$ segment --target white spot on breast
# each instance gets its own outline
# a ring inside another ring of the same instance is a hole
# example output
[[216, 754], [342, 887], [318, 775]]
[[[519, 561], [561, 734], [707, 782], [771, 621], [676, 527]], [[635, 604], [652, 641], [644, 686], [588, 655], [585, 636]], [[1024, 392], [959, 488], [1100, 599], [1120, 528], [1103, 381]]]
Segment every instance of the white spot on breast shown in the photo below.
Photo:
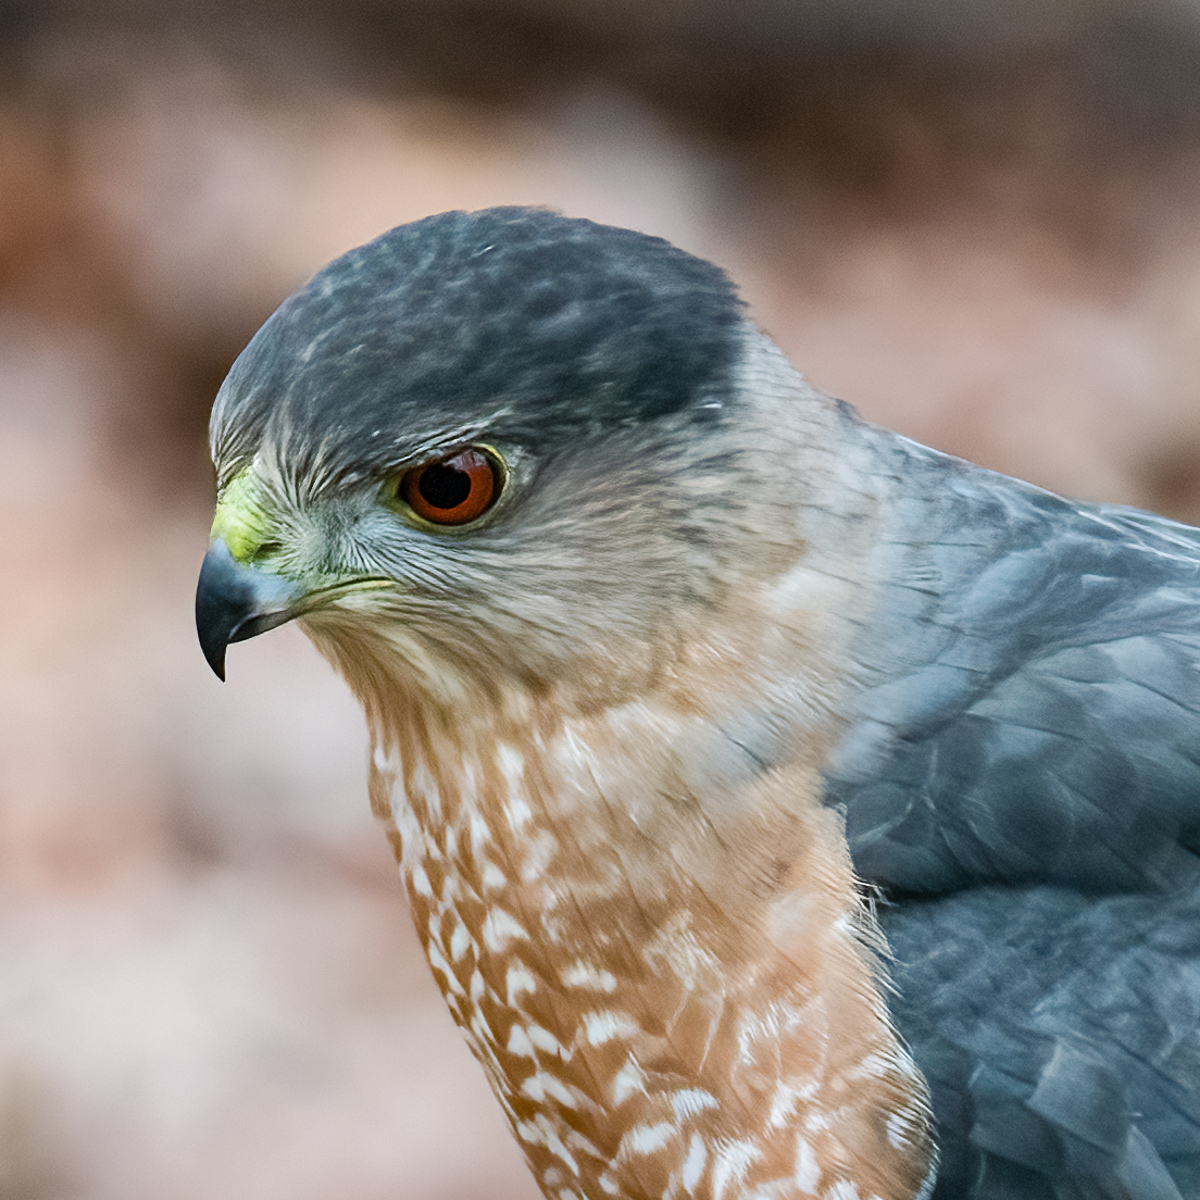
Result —
[[434, 894], [430, 881], [423, 867], [416, 864], [410, 874], [410, 885], [416, 893], [428, 899], [432, 899]]
[[484, 861], [482, 873], [482, 882], [485, 890], [499, 890], [507, 886], [508, 882], [507, 878], [501, 870], [491, 861]]
[[615, 992], [618, 980], [610, 971], [587, 964], [581, 960], [578, 960], [560, 974], [564, 986], [583, 988], [608, 993]]
[[559, 849], [557, 840], [550, 834], [542, 831], [533, 842], [522, 864], [521, 875], [524, 882], [535, 883], [542, 877]]
[[586, 1041], [593, 1046], [600, 1046], [616, 1038], [629, 1038], [640, 1032], [637, 1024], [625, 1013], [608, 1010], [585, 1014], [582, 1022]]
[[846, 1180], [838, 1180], [825, 1191], [823, 1200], [860, 1200], [857, 1187], [853, 1182]]
[[780, 1129], [791, 1123], [798, 1104], [802, 1101], [809, 1099], [815, 1094], [816, 1087], [815, 1083], [810, 1082], [798, 1087], [793, 1086], [786, 1082], [781, 1081], [777, 1085], [767, 1123], [770, 1128]]
[[712, 1177], [714, 1200], [721, 1200], [730, 1184], [739, 1184], [752, 1164], [761, 1157], [761, 1151], [751, 1142], [743, 1140], [728, 1142], [719, 1148], [713, 1168]]
[[632, 1096], [643, 1094], [646, 1080], [645, 1074], [641, 1067], [634, 1059], [630, 1058], [614, 1077], [612, 1089], [612, 1096], [614, 1105], [619, 1106]]
[[478, 812], [471, 812], [468, 821], [468, 833], [471, 846], [472, 854], [478, 858], [481, 854], [482, 848], [491, 842], [492, 838], [491, 832], [486, 822]]
[[425, 764], [418, 762], [412, 769], [410, 786], [413, 794], [425, 804], [431, 825], [440, 823], [442, 814], [441, 798], [439, 789], [435, 780]]
[[525, 1145], [538, 1146], [545, 1145], [545, 1138], [542, 1130], [535, 1122], [519, 1122], [514, 1127], [515, 1134]]
[[590, 743], [585, 739], [580, 737], [570, 723], [563, 727], [562, 738], [565, 752], [564, 757], [567, 762], [572, 761], [587, 771], [593, 771], [598, 764], [597, 756]]
[[[751, 1063], [762, 1045], [776, 1045], [782, 1040], [786, 1032], [800, 1023], [802, 1008], [789, 1004], [773, 1003], [764, 1011], [750, 1010], [738, 1025], [738, 1056], [741, 1063]], [[817, 1029], [813, 1027], [812, 1036], [817, 1037]]]
[[553, 1033], [541, 1026], [535, 1024], [531, 1024], [526, 1027], [529, 1036], [535, 1047], [544, 1052], [565, 1058], [569, 1057], [565, 1051], [562, 1045]]
[[893, 1060], [878, 1053], [873, 1053], [867, 1055], [847, 1073], [852, 1078], [882, 1078], [889, 1074]]
[[897, 1072], [909, 1079], [921, 1083], [923, 1079], [910, 1053], [903, 1047], [898, 1047], [893, 1057], [893, 1065]]
[[618, 1148], [618, 1157], [644, 1156], [656, 1152], [668, 1144], [677, 1134], [677, 1126], [668, 1122], [659, 1122], [652, 1125], [642, 1124], [633, 1126], [622, 1138]]
[[497, 742], [495, 749], [496, 761], [511, 790], [515, 788], [523, 772], [524, 766], [524, 758], [522, 753], [514, 747], [506, 743]]
[[599, 1177], [599, 1185], [604, 1192], [609, 1195], [617, 1196], [619, 1192], [619, 1186], [614, 1176], [610, 1173], [606, 1172]]
[[539, 1114], [534, 1118], [534, 1123], [538, 1129], [539, 1137], [537, 1144], [543, 1145], [561, 1161], [565, 1163], [572, 1174], [579, 1177], [579, 1170], [577, 1162], [554, 1128], [543, 1114]]
[[597, 1160], [605, 1157], [594, 1143], [590, 1141], [576, 1130], [567, 1129], [565, 1136], [566, 1144]]
[[435, 941], [430, 941], [427, 946], [427, 956], [431, 969], [441, 977], [443, 991], [459, 996], [465, 996], [465, 992]]
[[693, 1192], [701, 1179], [707, 1159], [707, 1151], [702, 1137], [697, 1133], [693, 1133], [689, 1145], [688, 1153], [682, 1168], [681, 1182], [685, 1190], [689, 1193]]
[[406, 872], [410, 870], [413, 860], [424, 857], [425, 833], [410, 805], [406, 803], [393, 804], [393, 815], [397, 830], [400, 835], [403, 849], [402, 864]]
[[472, 1016], [469, 1028], [483, 1044], [494, 1041], [494, 1032], [477, 1009]]
[[488, 913], [483, 926], [483, 938], [485, 946], [493, 953], [500, 953], [514, 940], [528, 940], [528, 935], [524, 928], [504, 909], [494, 908]]
[[487, 990], [486, 982], [481, 972], [477, 968], [472, 975], [470, 983], [470, 999], [472, 1003], [478, 1004], [485, 994]]
[[543, 1071], [539, 1071], [523, 1082], [520, 1092], [536, 1103], [544, 1103], [549, 1099], [555, 1100], [564, 1107], [574, 1110], [578, 1108], [578, 1104], [570, 1088], [550, 1073]]
[[807, 1194], [816, 1195], [821, 1173], [820, 1167], [810, 1144], [801, 1134], [796, 1137], [796, 1151], [793, 1177], [796, 1187]]
[[922, 1127], [921, 1111], [913, 1106], [893, 1113], [888, 1118], [886, 1126], [889, 1143], [897, 1150], [908, 1150], [916, 1144]]
[[518, 999], [523, 993], [534, 993], [537, 989], [537, 980], [524, 964], [518, 960], [514, 960], [508, 967], [506, 974], [507, 1004], [515, 1007]]
[[505, 805], [505, 814], [510, 828], [514, 834], [519, 834], [532, 820], [533, 814], [528, 800], [523, 796], [515, 796]]
[[531, 1040], [524, 1026], [515, 1023], [511, 1029], [506, 1049], [509, 1053], [521, 1057], [535, 1058], [536, 1054]]
[[711, 952], [705, 949], [689, 926], [686, 916], [664, 926], [643, 952], [643, 960], [656, 972], [666, 967], [678, 976], [686, 990], [693, 991], [709, 986], [712, 979], [721, 975], [722, 965]]
[[470, 936], [465, 926], [461, 921], [457, 921], [449, 945], [449, 951], [451, 960], [456, 963], [462, 959], [470, 948], [472, 943]]
[[702, 1088], [689, 1088], [677, 1091], [671, 1095], [671, 1104], [676, 1117], [681, 1121], [687, 1120], [704, 1111], [717, 1107], [719, 1103], [712, 1094]]

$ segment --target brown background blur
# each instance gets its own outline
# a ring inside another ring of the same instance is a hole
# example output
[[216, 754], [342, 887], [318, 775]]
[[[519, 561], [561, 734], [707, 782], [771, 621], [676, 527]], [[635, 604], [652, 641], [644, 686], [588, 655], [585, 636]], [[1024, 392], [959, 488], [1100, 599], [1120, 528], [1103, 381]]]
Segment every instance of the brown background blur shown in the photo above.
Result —
[[294, 628], [232, 650], [226, 687], [209, 675], [192, 633], [192, 591], [211, 513], [205, 427], [211, 397], [235, 353], [280, 300], [331, 256], [393, 225], [443, 208], [534, 202], [664, 235], [729, 267], [758, 316], [813, 382], [916, 438], [1075, 495], [1130, 502], [1200, 521], [1200, 2], [1048, 0], [316, 0], [280, 4], [140, 1], [0, 3], [0, 1200], [531, 1200], [535, 1192], [418, 956], [385, 842], [366, 812], [364, 731], [349, 696]]

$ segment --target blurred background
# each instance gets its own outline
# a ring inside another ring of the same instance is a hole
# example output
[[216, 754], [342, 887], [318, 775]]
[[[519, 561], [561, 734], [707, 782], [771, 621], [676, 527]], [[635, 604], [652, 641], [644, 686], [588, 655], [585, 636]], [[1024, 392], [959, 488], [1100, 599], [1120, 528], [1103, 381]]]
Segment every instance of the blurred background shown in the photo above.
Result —
[[330, 257], [398, 223], [447, 208], [531, 202], [660, 234], [729, 268], [762, 323], [815, 383], [910, 436], [1076, 496], [1122, 501], [1200, 520], [1200, 0], [251, 0], [0, 0], [0, 873], [0, 1200], [533, 1200], [535, 1192], [417, 951], [385, 840], [367, 814], [363, 725], [346, 691], [292, 627], [233, 649], [224, 688], [208, 673], [192, 632], [192, 592], [212, 510], [205, 428], [210, 401], [233, 356], [277, 303]]

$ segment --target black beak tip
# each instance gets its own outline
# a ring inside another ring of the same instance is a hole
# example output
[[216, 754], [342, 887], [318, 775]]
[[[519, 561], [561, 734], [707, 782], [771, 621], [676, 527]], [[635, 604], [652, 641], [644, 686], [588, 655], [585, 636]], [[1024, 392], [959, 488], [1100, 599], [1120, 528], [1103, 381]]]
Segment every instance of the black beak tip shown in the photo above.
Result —
[[221, 586], [229, 572], [216, 546], [205, 557], [198, 580], [195, 601], [195, 615], [198, 638], [206, 661], [218, 678], [224, 683], [226, 649], [236, 619], [228, 588]]
[[298, 594], [297, 586], [281, 577], [255, 571], [236, 562], [224, 542], [218, 539], [213, 541], [204, 559], [198, 579], [195, 602], [196, 627], [201, 648], [208, 664], [218, 678], [224, 682], [226, 651], [230, 643], [253, 637], [288, 621], [296, 613], [293, 604]]
[[225, 661], [226, 655], [226, 646], [214, 646], [204, 650], [206, 660], [213, 672], [222, 683], [226, 681]]

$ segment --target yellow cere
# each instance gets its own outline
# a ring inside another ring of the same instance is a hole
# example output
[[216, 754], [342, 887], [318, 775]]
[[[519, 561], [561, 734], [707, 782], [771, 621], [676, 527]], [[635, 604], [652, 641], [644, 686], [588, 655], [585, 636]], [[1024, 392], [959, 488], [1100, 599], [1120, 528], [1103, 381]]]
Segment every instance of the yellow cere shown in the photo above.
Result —
[[234, 560], [249, 565], [273, 532], [273, 525], [258, 498], [258, 491], [252, 469], [247, 467], [232, 480], [218, 499], [210, 538], [224, 541]]

